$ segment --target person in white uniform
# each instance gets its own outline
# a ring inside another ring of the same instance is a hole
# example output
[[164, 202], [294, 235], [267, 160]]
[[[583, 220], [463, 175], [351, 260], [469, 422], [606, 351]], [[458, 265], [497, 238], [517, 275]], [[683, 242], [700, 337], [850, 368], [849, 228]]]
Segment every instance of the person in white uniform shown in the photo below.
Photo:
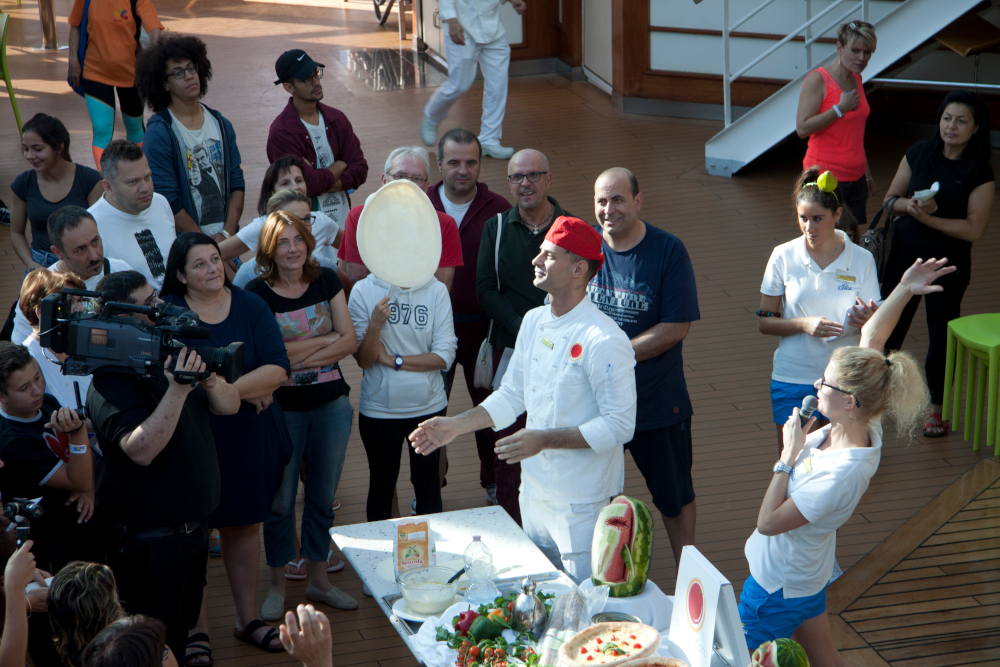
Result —
[[812, 666], [848, 665], [838, 654], [826, 613], [826, 590], [834, 569], [837, 531], [852, 515], [879, 464], [882, 444], [882, 414], [890, 415], [899, 434], [911, 435], [923, 421], [930, 394], [913, 356], [902, 352], [882, 353], [883, 345], [912, 296], [942, 291], [943, 287], [931, 283], [956, 269], [946, 266], [947, 259], [918, 260], [905, 272], [902, 281], [863, 327], [860, 347], [841, 347], [835, 350], [821, 377], [814, 381], [819, 410], [828, 417], [830, 424], [806, 436], [816, 419], [814, 415], [803, 427], [796, 407], [783, 428], [784, 446], [759, 512], [756, 529], [744, 547], [751, 575], [745, 582], [741, 595], [739, 610], [748, 647], [752, 651], [764, 642], [790, 636], [802, 645]]
[[453, 105], [471, 86], [476, 76], [477, 63], [482, 70], [484, 82], [482, 123], [479, 138], [483, 154], [496, 159], [508, 159], [515, 153], [512, 148], [501, 146], [502, 128], [507, 98], [510, 49], [499, 13], [500, 3], [509, 1], [518, 14], [523, 14], [526, 7], [524, 0], [441, 0], [439, 6], [439, 16], [445, 23], [445, 47], [449, 78], [435, 93], [425, 106], [421, 129], [421, 138], [426, 146], [437, 144], [437, 129]]
[[423, 422], [409, 437], [417, 453], [428, 454], [462, 434], [485, 428], [504, 429], [527, 409], [527, 427], [496, 443], [497, 457], [510, 463], [521, 462], [520, 510], [525, 533], [554, 564], [579, 583], [591, 575], [591, 546], [597, 514], [624, 486], [623, 444], [632, 439], [636, 416], [635, 357], [631, 343], [622, 330], [587, 297], [586, 286], [603, 262], [600, 234], [580, 219], [562, 216], [555, 220], [534, 260], [535, 285], [549, 294], [549, 303], [529, 311], [523, 319], [510, 363], [499, 390], [490, 395], [480, 406], [451, 418], [438, 417]]

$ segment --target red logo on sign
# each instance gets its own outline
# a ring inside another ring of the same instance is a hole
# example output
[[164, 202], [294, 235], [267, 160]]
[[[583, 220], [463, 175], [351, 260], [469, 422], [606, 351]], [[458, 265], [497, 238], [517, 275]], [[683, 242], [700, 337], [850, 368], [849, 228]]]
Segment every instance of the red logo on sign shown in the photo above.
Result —
[[583, 348], [581, 344], [577, 343], [571, 347], [570, 352], [570, 356], [571, 360], [575, 361], [581, 358], [583, 352]]
[[687, 597], [687, 608], [688, 620], [691, 627], [696, 632], [700, 630], [705, 618], [705, 604], [702, 583], [697, 579], [692, 579], [688, 586]]

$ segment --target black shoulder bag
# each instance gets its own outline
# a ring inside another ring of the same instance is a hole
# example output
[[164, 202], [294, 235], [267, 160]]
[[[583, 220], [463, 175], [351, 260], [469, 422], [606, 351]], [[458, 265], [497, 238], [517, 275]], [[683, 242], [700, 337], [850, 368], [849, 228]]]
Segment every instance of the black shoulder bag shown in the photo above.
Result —
[[[861, 238], [860, 245], [872, 254], [876, 264], [879, 283], [881, 283], [887, 266], [900, 217], [893, 214], [893, 207], [898, 198], [894, 196], [885, 202], [872, 221], [868, 229]], [[883, 214], [886, 214], [886, 223], [880, 229], [878, 226]]]

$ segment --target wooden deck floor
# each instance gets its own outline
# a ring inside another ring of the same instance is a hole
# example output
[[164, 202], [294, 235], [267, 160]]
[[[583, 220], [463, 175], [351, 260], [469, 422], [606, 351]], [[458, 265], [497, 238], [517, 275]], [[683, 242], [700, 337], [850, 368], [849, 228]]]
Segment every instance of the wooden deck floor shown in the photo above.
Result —
[[[698, 502], [698, 547], [740, 588], [748, 573], [742, 547], [751, 532], [777, 450], [767, 391], [775, 340], [758, 334], [755, 319], [761, 275], [772, 247], [797, 235], [788, 197], [805, 149], [797, 141], [777, 149], [733, 179], [708, 177], [704, 171], [703, 143], [721, 128], [717, 122], [623, 115], [595, 88], [554, 75], [512, 79], [503, 139], [509, 146], [538, 148], [548, 155], [554, 176], [551, 193], [571, 212], [592, 220], [592, 182], [604, 168], [619, 165], [633, 169], [645, 195], [643, 218], [678, 235], [688, 247], [697, 275], [701, 316], [684, 344], [685, 371], [694, 406], [694, 478]], [[312, 6], [310, 0], [242, 3], [232, 0], [157, 0], [157, 8], [169, 30], [198, 34], [207, 42], [215, 74], [205, 103], [224, 112], [235, 126], [248, 184], [247, 202], [255, 202], [266, 162], [264, 150], [267, 128], [287, 99], [273, 85], [273, 61], [284, 49], [301, 47], [327, 66], [325, 101], [343, 110], [353, 122], [371, 167], [370, 179], [354, 197], [358, 202], [375, 190], [383, 161], [392, 147], [419, 142], [420, 109], [433, 91], [425, 89], [375, 93], [339, 64], [338, 52], [344, 48], [398, 45], [394, 17], [385, 29], [376, 28], [371, 11]], [[890, 536], [991, 452], [977, 453], [958, 436], [916, 441], [908, 447], [890, 432], [886, 437], [881, 466], [852, 520], [839, 532], [838, 560], [846, 570]], [[40, 41], [36, 0], [25, 0], [21, 9], [4, 0], [3, 8], [15, 17], [8, 40], [8, 57], [24, 119], [41, 110], [60, 116], [72, 131], [74, 156], [88, 164], [90, 131], [84, 104], [65, 85], [66, 55], [29, 53], [21, 47]], [[361, 582], [349, 568], [330, 579], [361, 602], [356, 612], [331, 612], [336, 665], [405, 667], [416, 663], [374, 603], [361, 595]], [[292, 663], [287, 655], [265, 655], [233, 639], [234, 612], [223, 568], [216, 560], [209, 571], [211, 632], [217, 664], [227, 667]], [[965, 313], [1000, 311], [1000, 208], [995, 208], [987, 236], [974, 247], [974, 275], [963, 306]], [[445, 510], [473, 507], [484, 503], [471, 437], [449, 447], [451, 468], [443, 494]], [[368, 469], [355, 428], [338, 494], [343, 506], [335, 518], [338, 525], [363, 521]], [[8, 196], [7, 183], [28, 166], [20, 156], [10, 107], [0, 98], [0, 199]], [[880, 192], [870, 202], [875, 206], [910, 141], [895, 137], [870, 136], [866, 145]], [[0, 303], [10, 303], [16, 296], [23, 270], [0, 227]], [[666, 591], [674, 586], [675, 566], [662, 530], [655, 541], [651, 576]], [[482, 89], [478, 84], [455, 106], [447, 124], [478, 128]], [[505, 164], [486, 159], [481, 179], [503, 193]], [[649, 501], [642, 478], [627, 456], [626, 492]], [[919, 313], [906, 346], [922, 360], [927, 338]], [[61, 39], [66, 40], [70, 0], [55, 0]], [[404, 512], [412, 499], [405, 457], [398, 490]], [[470, 406], [464, 387], [456, 385], [451, 412]], [[304, 585], [291, 583], [287, 605], [304, 600]], [[349, 361], [344, 370], [353, 388], [359, 387], [360, 371]], [[258, 604], [264, 600], [267, 580], [262, 561]]]

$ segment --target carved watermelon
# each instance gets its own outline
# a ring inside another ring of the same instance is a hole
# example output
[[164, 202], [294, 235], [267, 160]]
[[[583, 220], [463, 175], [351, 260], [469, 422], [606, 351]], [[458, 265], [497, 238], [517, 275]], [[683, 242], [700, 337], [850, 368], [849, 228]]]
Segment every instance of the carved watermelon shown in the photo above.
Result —
[[749, 667], [809, 667], [809, 662], [806, 654], [801, 645], [791, 638], [781, 638], [770, 642], [765, 642], [753, 653]]
[[642, 501], [623, 495], [617, 497], [600, 512], [596, 525], [592, 545], [592, 579], [595, 586], [610, 585], [610, 597], [627, 597], [637, 595], [643, 591], [649, 573], [653, 532], [653, 522], [649, 509]]

